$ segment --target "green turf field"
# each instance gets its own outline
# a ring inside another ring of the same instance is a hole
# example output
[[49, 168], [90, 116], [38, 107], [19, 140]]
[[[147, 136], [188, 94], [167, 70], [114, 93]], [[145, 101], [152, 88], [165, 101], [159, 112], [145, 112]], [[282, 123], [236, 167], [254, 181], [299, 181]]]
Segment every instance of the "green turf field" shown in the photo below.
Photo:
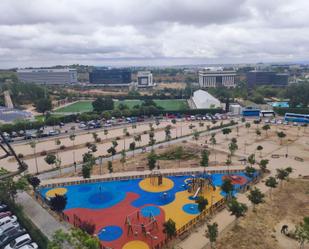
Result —
[[[55, 112], [63, 113], [78, 112], [86, 112], [91, 111], [93, 110], [92, 105], [92, 101], [81, 101], [74, 103], [65, 107], [55, 110]], [[154, 100], [154, 102], [165, 110], [174, 111], [188, 109], [188, 105], [186, 100]], [[125, 104], [126, 105], [130, 108], [132, 108], [136, 105], [141, 105], [143, 101], [139, 100], [124, 100], [120, 101], [114, 101], [115, 109], [121, 103]]]

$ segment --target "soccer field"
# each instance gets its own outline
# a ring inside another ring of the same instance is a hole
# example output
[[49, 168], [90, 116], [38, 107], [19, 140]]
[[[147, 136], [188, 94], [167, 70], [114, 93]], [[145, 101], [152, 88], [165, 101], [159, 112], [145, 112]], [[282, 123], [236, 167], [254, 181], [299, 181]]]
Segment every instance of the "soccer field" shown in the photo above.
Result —
[[[55, 110], [55, 112], [64, 113], [86, 112], [92, 111], [93, 109], [92, 105], [92, 101], [79, 101], [77, 102]], [[189, 108], [186, 100], [154, 100], [155, 103], [159, 106], [166, 110], [172, 111], [185, 110]], [[123, 100], [119, 101], [114, 101], [114, 105], [116, 109], [121, 103], [127, 106], [131, 109], [132, 108], [137, 105], [141, 105], [142, 104], [142, 100]]]

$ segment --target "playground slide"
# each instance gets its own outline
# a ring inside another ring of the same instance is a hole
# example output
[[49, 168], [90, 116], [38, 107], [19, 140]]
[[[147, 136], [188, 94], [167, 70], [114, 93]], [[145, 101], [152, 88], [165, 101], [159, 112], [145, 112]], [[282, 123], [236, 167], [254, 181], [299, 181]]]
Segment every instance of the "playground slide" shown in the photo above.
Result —
[[193, 199], [195, 199], [199, 193], [201, 188], [200, 186], [195, 193], [193, 197]]

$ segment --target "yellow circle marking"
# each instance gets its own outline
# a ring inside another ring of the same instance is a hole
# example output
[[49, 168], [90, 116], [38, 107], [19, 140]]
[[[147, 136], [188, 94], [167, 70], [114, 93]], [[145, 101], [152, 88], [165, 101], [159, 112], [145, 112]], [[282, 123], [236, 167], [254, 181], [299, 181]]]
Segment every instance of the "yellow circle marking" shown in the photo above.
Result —
[[55, 188], [50, 190], [46, 193], [46, 197], [53, 198], [51, 197], [55, 197], [56, 193], [58, 195], [65, 195], [67, 191], [67, 189], [65, 188]]
[[162, 192], [167, 191], [173, 188], [174, 186], [174, 182], [171, 180], [167, 178], [163, 178], [162, 180], [162, 184], [160, 185], [158, 185], [158, 178], [156, 177], [155, 179], [147, 178], [140, 181], [139, 184], [140, 188], [145, 191], [150, 192]]
[[149, 249], [148, 243], [147, 245], [145, 242], [137, 240], [133, 240], [135, 241], [131, 241], [125, 244], [122, 248], [123, 249]]

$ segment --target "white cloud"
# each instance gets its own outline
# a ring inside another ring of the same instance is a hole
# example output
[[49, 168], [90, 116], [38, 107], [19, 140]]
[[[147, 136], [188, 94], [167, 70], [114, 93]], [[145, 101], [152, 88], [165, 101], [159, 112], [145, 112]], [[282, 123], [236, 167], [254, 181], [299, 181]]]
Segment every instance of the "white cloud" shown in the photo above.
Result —
[[0, 19], [0, 67], [50, 65], [72, 63], [86, 63], [98, 65], [113, 63], [118, 60], [125, 64], [129, 62], [139, 64], [157, 64], [163, 60], [177, 63], [177, 58], [182, 62], [186, 58], [190, 61], [207, 62], [244, 62], [306, 60], [309, 56], [309, 18], [306, 12], [309, 8], [309, 1], [305, 0], [194, 0], [86, 0], [0, 0], [0, 7], [1, 12]]

